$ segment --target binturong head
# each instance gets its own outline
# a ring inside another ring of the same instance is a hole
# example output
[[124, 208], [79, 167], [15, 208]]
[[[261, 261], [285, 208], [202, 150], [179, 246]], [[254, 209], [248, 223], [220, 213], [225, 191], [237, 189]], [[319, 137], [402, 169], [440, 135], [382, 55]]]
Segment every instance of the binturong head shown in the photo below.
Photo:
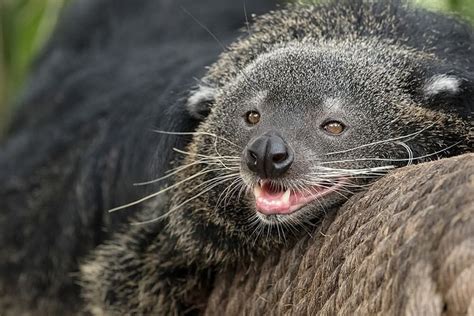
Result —
[[[188, 168], [180, 174], [180, 180], [187, 181], [186, 187], [178, 187], [174, 204], [179, 206], [191, 199], [180, 219], [195, 214], [227, 232], [251, 241], [267, 236], [279, 236], [282, 231], [299, 231], [298, 227], [311, 223], [344, 202], [354, 193], [366, 187], [369, 183], [397, 167], [472, 151], [472, 115], [474, 84], [472, 73], [431, 54], [403, 44], [378, 37], [353, 35], [337, 36], [293, 38], [292, 24], [278, 25], [277, 13], [255, 26], [255, 32], [233, 45], [210, 70], [189, 99], [188, 108], [197, 116], [209, 112], [195, 134], [184, 163]], [[273, 24], [278, 31], [271, 32], [263, 26]]]

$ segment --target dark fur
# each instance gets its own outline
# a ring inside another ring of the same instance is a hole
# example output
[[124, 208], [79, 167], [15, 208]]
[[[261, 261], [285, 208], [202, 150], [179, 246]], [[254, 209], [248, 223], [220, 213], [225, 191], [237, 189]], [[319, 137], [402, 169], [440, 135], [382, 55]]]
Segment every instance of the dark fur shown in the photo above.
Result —
[[[420, 137], [409, 142], [417, 157], [449, 147], [436, 158], [472, 151], [471, 137], [473, 82], [472, 29], [465, 23], [435, 14], [404, 9], [395, 2], [367, 5], [357, 1], [342, 1], [322, 9], [296, 6], [269, 14], [257, 20], [248, 35], [232, 45], [230, 51], [222, 55], [204, 77], [200, 88], [194, 90], [187, 104], [192, 116], [184, 111], [184, 95], [177, 93], [189, 90], [192, 79], [219, 48], [204, 32], [194, 35], [188, 31], [199, 27], [178, 18], [165, 32], [160, 23], [137, 34], [154, 10], [147, 7], [123, 7], [117, 12], [103, 1], [75, 16], [92, 29], [89, 33], [76, 30], [73, 23], [64, 27], [66, 35], [58, 34], [42, 57], [31, 83], [46, 85], [31, 87], [13, 133], [0, 162], [16, 173], [2, 175], [6, 216], [0, 217], [0, 223], [7, 233], [3, 234], [1, 258], [9, 258], [0, 267], [4, 292], [19, 288], [33, 289], [20, 300], [33, 304], [44, 304], [59, 294], [74, 293], [73, 280], [64, 276], [76, 270], [76, 261], [115, 230], [110, 227], [124, 222], [127, 215], [134, 214], [134, 221], [153, 219], [167, 214], [162, 220], [148, 225], [126, 226], [96, 250], [82, 269], [82, 280], [89, 311], [97, 313], [179, 314], [202, 311], [216, 271], [223, 271], [229, 266], [260, 260], [289, 241], [281, 238], [279, 226], [268, 226], [265, 236], [253, 235], [250, 220], [255, 212], [249, 199], [232, 197], [228, 204], [215, 207], [227, 185], [222, 184], [175, 211], [167, 213], [195, 194], [195, 188], [218, 173], [196, 178], [172, 190], [169, 194], [116, 216], [104, 217], [104, 210], [130, 201], [146, 192], [131, 189], [131, 183], [159, 177], [170, 166], [167, 162], [173, 159], [171, 147], [184, 148], [184, 139], [147, 133], [145, 128], [152, 126], [162, 130], [212, 132], [230, 139], [242, 147], [256, 134], [239, 126], [238, 120], [248, 104], [244, 91], [253, 80], [290, 91], [298, 81], [279, 76], [273, 67], [250, 68], [261, 54], [277, 51], [279, 45], [311, 37], [342, 44], [334, 53], [338, 56], [354, 50], [362, 54], [343, 61], [371, 61], [353, 72], [343, 67], [337, 71], [343, 79], [354, 78], [349, 90], [363, 82], [369, 88], [360, 96], [373, 129], [382, 128], [387, 138], [424, 130]], [[194, 163], [197, 154], [234, 153], [228, 143], [196, 135], [186, 149], [192, 154], [181, 163]], [[457, 93], [443, 92], [428, 96], [422, 89], [436, 75], [451, 75], [461, 82]], [[217, 9], [201, 20], [208, 26], [216, 22], [222, 38], [227, 39], [235, 24], [222, 23], [230, 18], [218, 11], [227, 6], [219, 2]], [[360, 157], [388, 152], [389, 158], [406, 158], [406, 151], [388, 146], [359, 152]], [[312, 225], [323, 212], [308, 208], [305, 214], [311, 217], [301, 223], [293, 237], [299, 237], [308, 223]], [[203, 165], [196, 165], [174, 178], [172, 184], [203, 170]], [[296, 76], [304, 74], [305, 59], [297, 53], [294, 58], [299, 62]], [[363, 143], [374, 135], [367, 128], [356, 141]], [[398, 101], [409, 106], [390, 106], [381, 114], [376, 104], [399, 105]], [[291, 120], [293, 116], [283, 110], [277, 121]], [[93, 12], [110, 13], [109, 20], [94, 16]], [[314, 82], [320, 91], [326, 91], [326, 82]], [[242, 19], [244, 9], [230, 11]], [[173, 4], [172, 0], [160, 2], [166, 9]], [[206, 88], [215, 89], [215, 94], [200, 93]], [[343, 200], [334, 202], [322, 201], [332, 208]], [[398, 84], [394, 90], [383, 90], [391, 83]], [[248, 66], [248, 78], [238, 76]], [[161, 184], [148, 187], [149, 192], [157, 191]], [[373, 62], [384, 70], [372, 72]], [[276, 95], [276, 103], [286, 100], [282, 95]], [[206, 116], [204, 121], [197, 129], [197, 119]], [[395, 124], [384, 125], [396, 117], [400, 118]], [[331, 70], [331, 64], [322, 63], [321, 67]], [[105, 233], [96, 232], [98, 227], [106, 227]], [[353, 16], [352, 24], [347, 22], [346, 16]], [[287, 98], [289, 104], [301, 99]], [[174, 15], [164, 9], [166, 18]], [[381, 41], [378, 47], [370, 39]], [[31, 148], [39, 151], [34, 157]], [[308, 95], [297, 95], [303, 100]], [[200, 1], [199, 7], [208, 7]]]
[[[219, 44], [180, 7], [188, 11], [208, 27], [226, 44], [232, 40], [245, 22], [243, 7], [239, 1], [203, 0], [149, 0], [137, 1], [115, 0], [77, 0], [67, 9], [52, 39], [37, 61], [24, 94], [20, 99], [20, 107], [6, 140], [0, 146], [0, 314], [29, 310], [51, 315], [68, 314], [77, 308], [79, 293], [77, 283], [78, 260], [105, 239], [139, 208], [109, 216], [106, 210], [137, 198], [158, 187], [137, 188], [133, 184], [163, 175], [174, 158], [173, 147], [183, 148], [190, 137], [163, 136], [150, 131], [155, 128], [178, 131], [193, 131], [198, 123], [185, 109], [186, 91], [196, 84], [195, 78], [199, 77], [222, 50]], [[271, 8], [273, 0], [248, 3], [248, 12], [262, 13]]]

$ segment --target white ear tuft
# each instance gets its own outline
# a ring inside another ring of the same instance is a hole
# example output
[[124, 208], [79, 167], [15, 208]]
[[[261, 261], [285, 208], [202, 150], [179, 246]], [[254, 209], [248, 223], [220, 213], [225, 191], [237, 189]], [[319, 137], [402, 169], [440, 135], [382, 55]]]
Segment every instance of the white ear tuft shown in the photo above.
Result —
[[211, 104], [215, 99], [216, 89], [212, 87], [203, 85], [199, 85], [196, 89], [192, 91], [187, 101], [186, 105], [189, 112], [196, 118], [201, 119], [205, 117], [209, 113]]
[[455, 94], [459, 92], [461, 84], [461, 79], [454, 76], [446, 75], [436, 75], [431, 78], [425, 85], [424, 90], [425, 94], [430, 97], [442, 93], [446, 93]]

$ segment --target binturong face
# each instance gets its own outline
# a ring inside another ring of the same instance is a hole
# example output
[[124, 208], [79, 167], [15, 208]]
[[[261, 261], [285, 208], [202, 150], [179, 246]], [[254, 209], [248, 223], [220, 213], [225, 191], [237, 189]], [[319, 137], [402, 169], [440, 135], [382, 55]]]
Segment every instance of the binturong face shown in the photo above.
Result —
[[373, 180], [398, 167], [455, 153], [459, 148], [466, 122], [448, 111], [434, 110], [425, 104], [432, 96], [423, 95], [429, 92], [445, 96], [457, 94], [460, 82], [457, 77], [438, 74], [425, 78], [427, 71], [419, 67], [424, 58], [399, 48], [382, 52], [377, 45], [357, 44], [327, 44], [322, 46], [295, 43], [280, 47], [259, 56], [240, 71], [234, 79], [217, 88], [202, 87], [193, 96], [195, 102], [201, 98], [210, 102], [210, 113], [195, 135], [187, 160], [188, 164], [201, 160], [187, 177], [202, 174], [201, 189], [211, 189], [200, 197], [203, 207], [214, 212], [211, 216], [218, 223], [226, 222], [242, 227], [277, 226], [290, 229], [313, 221], [340, 205], [356, 192], [367, 187]]

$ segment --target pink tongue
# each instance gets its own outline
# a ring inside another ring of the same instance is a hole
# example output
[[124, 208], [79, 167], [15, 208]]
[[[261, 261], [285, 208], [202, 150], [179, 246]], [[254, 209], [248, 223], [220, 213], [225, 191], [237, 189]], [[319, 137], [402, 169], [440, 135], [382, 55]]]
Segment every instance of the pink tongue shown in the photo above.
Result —
[[274, 192], [268, 184], [263, 184], [262, 186], [256, 185], [254, 189], [254, 193], [256, 201], [256, 207], [259, 212], [265, 215], [286, 215], [292, 213], [313, 200], [320, 198], [329, 194], [337, 189], [338, 185], [329, 188], [322, 186], [315, 186], [306, 192], [289, 192], [291, 190]]
[[257, 188], [255, 191], [256, 202], [256, 206], [258, 210], [262, 213], [266, 215], [279, 214], [287, 214], [291, 212], [291, 204], [289, 198], [285, 198], [285, 192], [269, 192], [268, 190]]

